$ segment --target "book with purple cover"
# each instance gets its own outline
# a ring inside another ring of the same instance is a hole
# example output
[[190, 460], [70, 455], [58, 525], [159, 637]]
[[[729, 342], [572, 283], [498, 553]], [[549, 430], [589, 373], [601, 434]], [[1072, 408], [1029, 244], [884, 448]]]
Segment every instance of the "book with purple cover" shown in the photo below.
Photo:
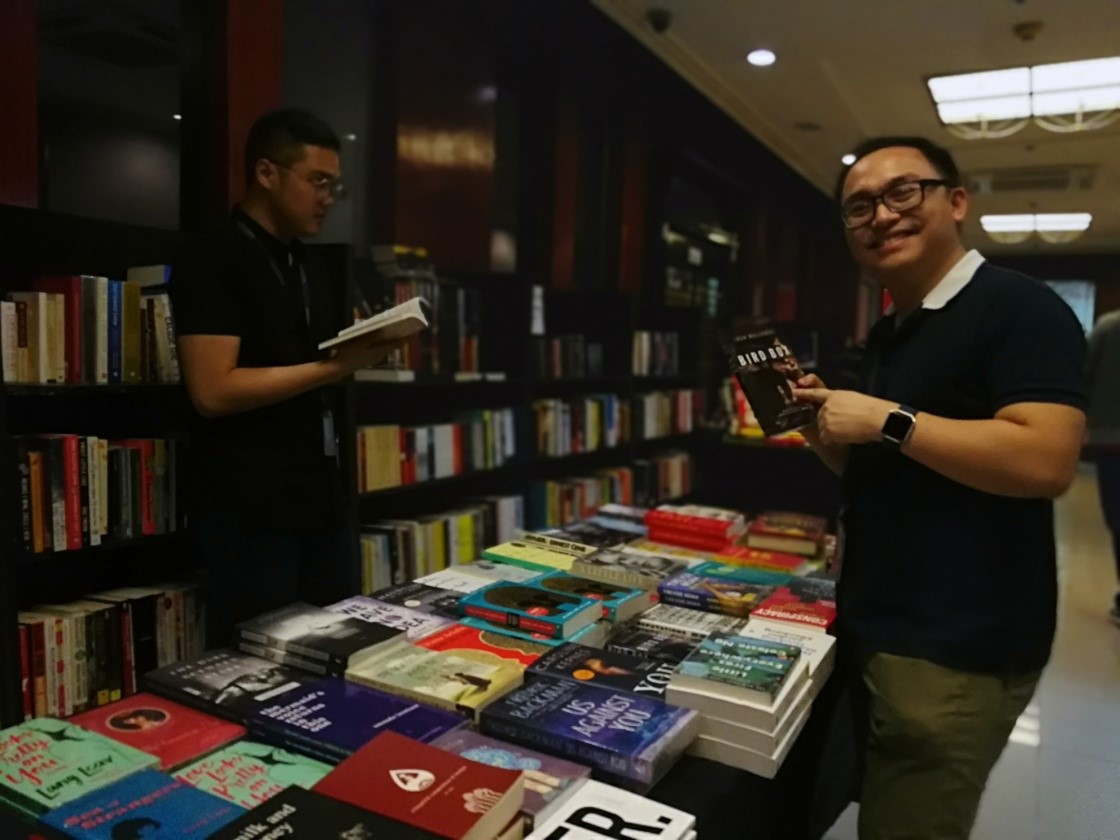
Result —
[[546, 677], [536, 677], [484, 709], [480, 717], [480, 729], [483, 734], [526, 745], [591, 766], [597, 778], [632, 790], [646, 790], [660, 779], [696, 735], [700, 719], [695, 712], [674, 707], [653, 698]]
[[285, 697], [280, 702], [257, 709], [250, 718], [248, 728], [253, 737], [331, 763], [339, 763], [383, 731], [391, 731], [424, 742], [465, 725], [460, 716], [339, 679], [327, 679]]

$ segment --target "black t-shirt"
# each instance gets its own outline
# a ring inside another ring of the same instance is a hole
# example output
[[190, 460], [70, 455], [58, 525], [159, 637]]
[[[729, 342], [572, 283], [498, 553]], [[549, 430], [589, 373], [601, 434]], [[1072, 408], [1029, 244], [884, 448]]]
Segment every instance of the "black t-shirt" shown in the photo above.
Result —
[[[1051, 500], [1011, 498], [978, 491], [951, 480], [881, 443], [853, 446], [843, 478], [846, 543], [838, 597], [841, 628], [867, 649], [923, 658], [948, 667], [981, 672], [1023, 672], [1040, 668], [1048, 661], [1056, 621], [1056, 565]], [[989, 419], [1005, 406], [1025, 402], [1060, 403], [1084, 409], [1085, 338], [1080, 324], [1066, 304], [1042, 282], [983, 262], [966, 286], [941, 309], [919, 309], [896, 328], [894, 317], [886, 317], [872, 329], [861, 375], [861, 390], [940, 417], [968, 420]]]
[[[173, 268], [169, 287], [178, 335], [227, 335], [241, 338], [238, 366], [248, 368], [297, 365], [322, 358], [316, 344], [338, 333], [339, 319], [325, 265], [297, 240], [288, 245], [274, 237], [237, 208], [225, 223], [192, 239]], [[324, 409], [335, 413], [330, 389], [319, 389], [253, 411], [213, 418], [194, 416], [190, 461], [194, 509], [217, 504], [234, 511], [249, 524], [289, 529], [319, 528], [338, 523], [341, 516], [341, 484], [337, 458], [325, 454], [323, 422]]]

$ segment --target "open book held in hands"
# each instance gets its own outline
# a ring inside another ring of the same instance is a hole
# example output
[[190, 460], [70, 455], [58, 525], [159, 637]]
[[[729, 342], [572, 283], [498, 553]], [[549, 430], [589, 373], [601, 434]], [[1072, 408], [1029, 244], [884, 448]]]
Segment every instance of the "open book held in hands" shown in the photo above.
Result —
[[327, 350], [357, 339], [363, 339], [371, 343], [405, 338], [427, 328], [429, 324], [427, 313], [430, 309], [429, 303], [420, 297], [414, 297], [407, 301], [356, 323], [340, 331], [337, 336], [319, 344], [319, 350]]

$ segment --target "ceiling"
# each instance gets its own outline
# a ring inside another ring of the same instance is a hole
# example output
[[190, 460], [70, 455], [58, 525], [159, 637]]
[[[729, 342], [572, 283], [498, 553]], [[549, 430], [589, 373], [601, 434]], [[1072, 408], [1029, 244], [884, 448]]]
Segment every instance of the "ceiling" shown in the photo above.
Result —
[[[1120, 121], [1098, 131], [1059, 135], [1033, 125], [1004, 140], [960, 140], [940, 125], [924, 79], [936, 75], [1109, 56], [1120, 53], [1120, 3], [1115, 0], [910, 0], [591, 0], [601, 9], [821, 190], [830, 195], [845, 152], [862, 139], [878, 135], [919, 134], [949, 148], [967, 176], [982, 177], [993, 169], [1086, 166], [1095, 167], [1090, 189], [1018, 189], [974, 194], [972, 209], [963, 229], [966, 241], [988, 253], [1120, 252]], [[1075, 243], [1054, 246], [1035, 239], [1015, 246], [1000, 246], [985, 237], [977, 221], [982, 213], [1092, 212], [1094, 225]], [[764, 46], [779, 56], [773, 67], [755, 68], [744, 60], [749, 50]], [[1042, 30], [1027, 43], [1013, 35], [1013, 27], [1024, 21], [1042, 21]], [[672, 13], [668, 30], [658, 33], [646, 15], [655, 8]], [[815, 123], [820, 129], [806, 130], [797, 123]]]

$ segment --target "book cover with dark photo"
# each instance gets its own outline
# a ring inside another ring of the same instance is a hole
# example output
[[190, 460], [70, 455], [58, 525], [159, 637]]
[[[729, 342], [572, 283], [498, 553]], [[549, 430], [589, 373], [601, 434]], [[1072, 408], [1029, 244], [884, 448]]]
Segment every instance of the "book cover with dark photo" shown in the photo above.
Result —
[[586, 685], [593, 685], [653, 697], [663, 697], [667, 686], [676, 669], [675, 663], [594, 648], [570, 642], [549, 652], [528, 668], [530, 674], [560, 678]]
[[688, 656], [695, 648], [697, 643], [682, 640], [675, 636], [648, 631], [632, 626], [626, 626], [612, 635], [606, 645], [606, 650], [647, 659], [654, 659], [677, 664]]
[[813, 422], [816, 415], [816, 406], [796, 401], [792, 393], [797, 381], [804, 373], [791, 351], [772, 330], [763, 330], [736, 338], [730, 363], [732, 372], [742, 389], [765, 435], [770, 436], [799, 429]]
[[579, 595], [553, 591], [537, 581], [522, 583], [498, 582], [459, 599], [459, 609], [462, 615], [481, 619], [496, 625], [512, 627], [533, 633], [540, 633], [550, 638], [569, 638], [576, 632], [593, 623], [602, 616], [602, 606], [599, 601]]
[[411, 582], [393, 586], [373, 592], [369, 597], [382, 603], [404, 607], [423, 613], [436, 615], [454, 619], [458, 617], [458, 593], [416, 582]]

